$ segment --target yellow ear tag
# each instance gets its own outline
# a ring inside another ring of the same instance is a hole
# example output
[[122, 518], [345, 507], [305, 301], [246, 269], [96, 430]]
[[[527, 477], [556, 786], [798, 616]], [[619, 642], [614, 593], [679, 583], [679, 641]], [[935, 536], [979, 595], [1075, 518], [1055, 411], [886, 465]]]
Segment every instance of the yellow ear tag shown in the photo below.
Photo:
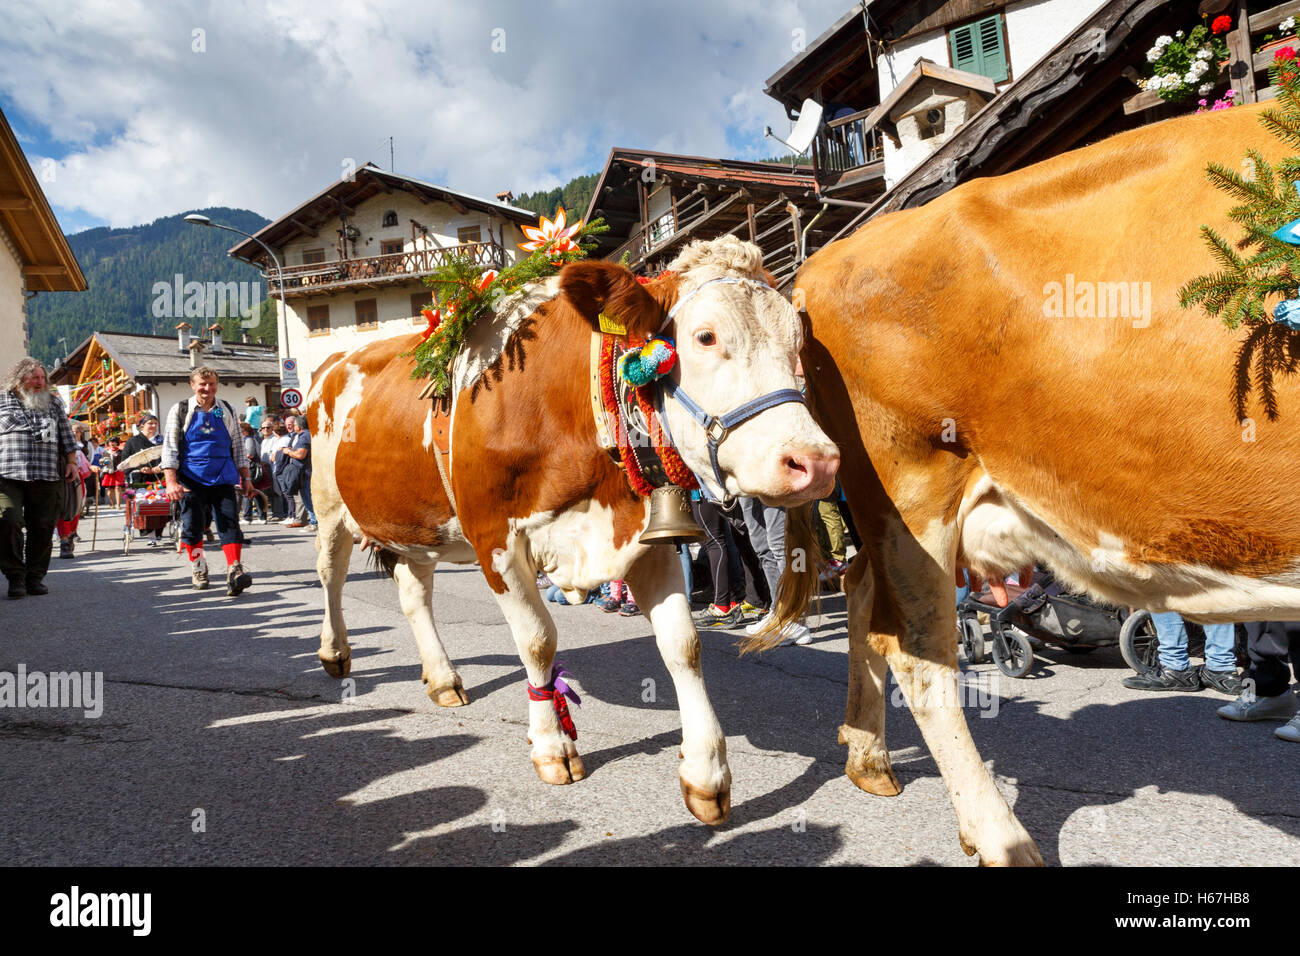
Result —
[[603, 333], [617, 335], [627, 335], [627, 330], [623, 323], [616, 318], [601, 312], [599, 315], [599, 322], [600, 328]]

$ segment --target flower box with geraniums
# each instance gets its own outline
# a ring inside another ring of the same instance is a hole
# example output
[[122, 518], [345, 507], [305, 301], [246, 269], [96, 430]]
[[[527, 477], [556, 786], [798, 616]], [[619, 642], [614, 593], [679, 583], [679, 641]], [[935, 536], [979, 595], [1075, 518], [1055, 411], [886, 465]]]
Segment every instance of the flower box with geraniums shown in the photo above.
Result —
[[1158, 37], [1146, 56], [1152, 73], [1139, 84], [1143, 90], [1156, 93], [1164, 101], [1173, 103], [1185, 101], [1194, 95], [1206, 96], [1218, 85], [1222, 61], [1226, 61], [1229, 55], [1225, 35], [1231, 28], [1231, 18], [1220, 15], [1208, 26], [1199, 24], [1189, 32], [1177, 31], [1173, 36], [1165, 35]]
[[1294, 46], [1297, 41], [1295, 17], [1288, 17], [1278, 25], [1279, 35], [1275, 38], [1272, 33], [1265, 34], [1262, 39], [1262, 44], [1254, 51], [1258, 53], [1276, 50], [1282, 48]]

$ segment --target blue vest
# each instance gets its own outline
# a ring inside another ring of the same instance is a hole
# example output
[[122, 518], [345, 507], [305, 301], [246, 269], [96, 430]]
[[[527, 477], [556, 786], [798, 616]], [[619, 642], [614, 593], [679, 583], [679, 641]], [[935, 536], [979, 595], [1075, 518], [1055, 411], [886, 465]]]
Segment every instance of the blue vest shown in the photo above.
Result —
[[185, 433], [185, 448], [178, 471], [188, 481], [207, 486], [220, 485], [238, 485], [241, 481], [238, 469], [232, 455], [231, 440], [220, 401], [209, 412], [196, 406], [188, 428]]

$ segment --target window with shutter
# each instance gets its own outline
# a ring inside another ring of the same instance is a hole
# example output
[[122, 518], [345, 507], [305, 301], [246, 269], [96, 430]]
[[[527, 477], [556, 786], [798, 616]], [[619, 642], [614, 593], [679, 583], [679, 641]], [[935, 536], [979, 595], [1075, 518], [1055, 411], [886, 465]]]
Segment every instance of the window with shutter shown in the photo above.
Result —
[[1005, 39], [1001, 17], [994, 15], [952, 30], [949, 35], [951, 57], [954, 68], [985, 76], [996, 82], [1002, 82], [1008, 79], [1009, 73]]
[[356, 300], [355, 305], [356, 329], [361, 330], [374, 329], [378, 327], [377, 316], [377, 303], [375, 299]]
[[318, 306], [309, 306], [307, 310], [307, 322], [310, 335], [319, 335], [330, 334], [330, 317], [328, 304]]

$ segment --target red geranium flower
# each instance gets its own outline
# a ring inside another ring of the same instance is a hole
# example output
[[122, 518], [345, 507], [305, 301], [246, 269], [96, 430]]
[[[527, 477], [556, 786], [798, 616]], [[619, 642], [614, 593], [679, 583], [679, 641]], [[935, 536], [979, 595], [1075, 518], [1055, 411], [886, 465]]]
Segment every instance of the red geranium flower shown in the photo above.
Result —
[[1276, 63], [1296, 59], [1296, 52], [1294, 48], [1288, 46], [1276, 50], [1274, 59]]
[[1211, 25], [1212, 33], [1216, 35], [1226, 32], [1231, 29], [1232, 25], [1231, 17], [1225, 15], [1221, 15], [1213, 20]]

